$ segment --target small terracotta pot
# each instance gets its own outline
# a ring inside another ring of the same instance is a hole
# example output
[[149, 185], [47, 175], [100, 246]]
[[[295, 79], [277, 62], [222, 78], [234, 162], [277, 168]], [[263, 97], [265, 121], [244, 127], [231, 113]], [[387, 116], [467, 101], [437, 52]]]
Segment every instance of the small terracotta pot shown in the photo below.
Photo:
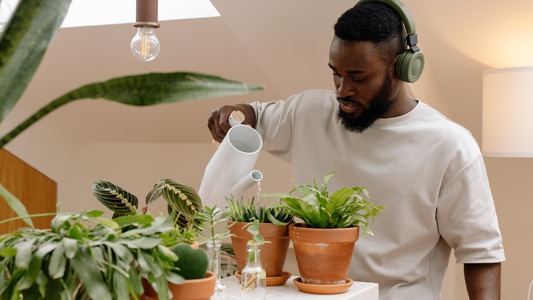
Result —
[[[185, 280], [183, 284], [179, 285], [168, 283], [168, 286], [174, 296], [170, 299], [189, 300], [209, 300], [211, 296], [215, 293], [216, 274], [212, 272], [208, 271], [204, 279]], [[144, 294], [140, 296], [140, 300], [158, 300], [157, 293], [146, 279], [143, 277], [142, 282], [144, 290]]]
[[[266, 273], [266, 277], [274, 277], [281, 276], [287, 253], [290, 242], [288, 231], [288, 225], [280, 226], [270, 223], [260, 223], [259, 228], [260, 235], [264, 237], [265, 241], [270, 241], [270, 243], [266, 243], [262, 246], [261, 257], [261, 263]], [[242, 273], [243, 268], [246, 266], [247, 252], [246, 248], [247, 242], [254, 237], [247, 231], [247, 227], [243, 229], [243, 226], [249, 223], [243, 222], [236, 222], [228, 221], [228, 225], [235, 223], [232, 227], [229, 228], [231, 233], [237, 235], [231, 237], [232, 242], [235, 253], [235, 257], [239, 271]]]
[[298, 266], [302, 282], [308, 284], [330, 285], [335, 284], [344, 284], [347, 277], [355, 243], [358, 239], [359, 233], [359, 227], [354, 227], [338, 229], [329, 229], [311, 228], [302, 223], [289, 225], [289, 233], [290, 239], [293, 243]]

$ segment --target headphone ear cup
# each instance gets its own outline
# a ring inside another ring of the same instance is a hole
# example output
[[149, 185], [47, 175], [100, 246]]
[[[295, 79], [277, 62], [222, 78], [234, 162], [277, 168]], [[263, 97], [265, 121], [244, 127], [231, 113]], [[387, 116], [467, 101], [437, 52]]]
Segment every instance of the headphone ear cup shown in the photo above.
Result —
[[424, 68], [425, 60], [424, 56], [420, 51], [414, 52], [411, 50], [405, 50], [400, 54], [397, 62], [395, 68], [395, 73], [397, 77], [401, 80], [406, 82], [413, 83], [417, 81], [420, 77]]

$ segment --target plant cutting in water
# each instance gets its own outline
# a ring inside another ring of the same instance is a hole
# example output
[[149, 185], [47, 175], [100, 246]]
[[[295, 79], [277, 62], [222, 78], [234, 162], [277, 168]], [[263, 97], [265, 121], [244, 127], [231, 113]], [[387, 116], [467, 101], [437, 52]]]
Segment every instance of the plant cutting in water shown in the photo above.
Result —
[[[377, 206], [364, 199], [361, 194], [365, 194], [369, 198], [369, 194], [365, 187], [355, 187], [349, 188], [345, 187], [331, 194], [327, 188], [329, 179], [336, 173], [332, 172], [324, 177], [320, 189], [314, 180], [314, 185], [298, 185], [289, 193], [263, 194], [262, 197], [278, 197], [281, 203], [272, 203], [269, 208], [280, 208], [284, 209], [290, 214], [303, 220], [309, 227], [316, 228], [345, 228], [353, 226], [363, 225], [362, 236], [373, 233], [369, 228], [370, 224], [369, 219], [370, 217], [374, 223], [374, 217], [387, 207], [385, 206]], [[291, 194], [296, 191], [298, 191], [302, 194], [301, 198]]]

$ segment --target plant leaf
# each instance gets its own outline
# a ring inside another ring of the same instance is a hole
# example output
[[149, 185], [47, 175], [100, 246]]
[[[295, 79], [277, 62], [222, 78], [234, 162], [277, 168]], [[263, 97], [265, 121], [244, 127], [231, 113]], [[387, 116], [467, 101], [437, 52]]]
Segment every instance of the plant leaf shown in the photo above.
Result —
[[112, 275], [113, 283], [112, 287], [113, 286], [115, 298], [117, 300], [129, 300], [130, 298], [128, 285], [126, 277], [115, 269], [113, 269]]
[[129, 280], [130, 286], [131, 291], [138, 297], [144, 292], [141, 280], [141, 276], [138, 272], [136, 266], [135, 268], [135, 263], [132, 262], [128, 271], [129, 276], [130, 276]]
[[63, 243], [62, 241], [55, 249], [52, 253], [50, 260], [48, 271], [50, 276], [54, 279], [62, 278], [64, 274], [66, 266], [67, 258], [64, 254], [64, 250]]
[[262, 90], [262, 86], [253, 85], [225, 79], [217, 76], [186, 72], [178, 72], [174, 73], [155, 73], [136, 75], [111, 79], [106, 81], [93, 83], [83, 86], [64, 95], [48, 104], [0, 139], [0, 148], [6, 144], [24, 130], [49, 113], [65, 104], [82, 99], [106, 99], [130, 105], [141, 106], [146, 106], [158, 104], [235, 95], [242, 95], [256, 92]]
[[106, 300], [113, 300], [110, 292], [102, 277], [102, 275], [98, 268], [97, 263], [93, 259], [89, 251], [88, 247], [84, 246], [79, 248], [74, 257], [70, 259], [70, 262], [72, 267], [87, 291], [91, 299]]
[[143, 238], [133, 240], [123, 241], [121, 242], [125, 244], [130, 248], [133, 248], [150, 249], [155, 247], [161, 243], [161, 239], [152, 238], [146, 237], [141, 237]]
[[32, 228], [34, 228], [31, 218], [27, 217], [29, 215], [25, 207], [19, 199], [18, 199], [13, 195], [0, 183], [0, 196], [4, 198], [6, 202], [11, 208], [12, 210], [16, 212], [18, 216], [23, 217], [22, 220]]
[[25, 90], [32, 78], [40, 63], [48, 45], [58, 31], [70, 4], [70, 0], [27, 0], [20, 1], [12, 16], [8, 26], [0, 37], [0, 92], [0, 123], [5, 118], [17, 102]]
[[31, 260], [32, 254], [32, 247], [36, 240], [35, 238], [20, 242], [14, 246], [17, 248], [17, 252], [15, 258], [15, 265], [19, 268], [23, 270], [27, 269]]
[[120, 214], [127, 215], [135, 214], [138, 206], [138, 201], [137, 197], [108, 181], [102, 180], [98, 180], [93, 184], [92, 191], [93, 195], [105, 206], [112, 211]]
[[194, 189], [188, 186], [170, 179], [164, 179], [165, 184], [162, 192], [163, 198], [167, 201], [169, 214], [175, 211], [181, 215], [177, 222], [180, 227], [187, 227], [187, 219], [194, 220], [197, 212], [201, 211], [202, 207], [202, 203], [200, 197]]

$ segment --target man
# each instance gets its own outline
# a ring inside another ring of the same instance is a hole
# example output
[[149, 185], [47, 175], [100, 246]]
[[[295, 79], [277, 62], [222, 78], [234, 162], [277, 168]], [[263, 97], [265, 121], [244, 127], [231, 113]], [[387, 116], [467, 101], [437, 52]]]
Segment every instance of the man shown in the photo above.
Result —
[[386, 218], [379, 217], [373, 228], [376, 236], [368, 236], [357, 242], [350, 267], [349, 278], [359, 281], [376, 282], [380, 285], [380, 299], [440, 299], [440, 292], [452, 247], [459, 263], [464, 263], [465, 279], [470, 299], [500, 299], [500, 262], [505, 259], [496, 215], [482, 156], [475, 140], [466, 129], [450, 121], [423, 102], [411, 98], [407, 95], [404, 83], [395, 76], [395, 69], [399, 54], [405, 47], [405, 37], [401, 18], [393, 8], [381, 2], [366, 2], [355, 6], [340, 17], [335, 26], [335, 34], [330, 48], [329, 65], [332, 70], [336, 91], [310, 90], [281, 101], [223, 106], [210, 116], [208, 126], [215, 140], [221, 141], [229, 129], [228, 116], [234, 110], [243, 110], [248, 123], [262, 135], [265, 149], [275, 156], [292, 163], [296, 184], [308, 184], [335, 170], [329, 185], [332, 190], [348, 187], [366, 185], [375, 204], [388, 206], [385, 212]]

